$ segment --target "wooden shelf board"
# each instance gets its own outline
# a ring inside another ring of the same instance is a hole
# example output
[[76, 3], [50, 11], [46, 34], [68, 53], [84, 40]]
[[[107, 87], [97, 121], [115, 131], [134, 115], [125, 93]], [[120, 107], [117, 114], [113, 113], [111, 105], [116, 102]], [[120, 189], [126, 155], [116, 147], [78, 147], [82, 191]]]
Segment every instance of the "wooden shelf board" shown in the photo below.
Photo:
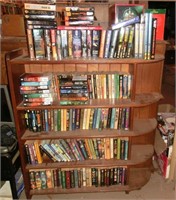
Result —
[[37, 132], [35, 133], [28, 130], [26, 130], [21, 139], [24, 140], [32, 140], [39, 139], [37, 140], [50, 139], [57, 139], [61, 138], [64, 139], [73, 138], [77, 139], [84, 138], [102, 138], [121, 137], [139, 136], [144, 135], [150, 133], [155, 130], [157, 123], [156, 124], [156, 119], [136, 119], [134, 122], [134, 127], [133, 131], [129, 130], [130, 131], [111, 129], [105, 129], [101, 130], [101, 131], [96, 129], [88, 130], [82, 130], [64, 131], [60, 131], [54, 132], [56, 131], [48, 132]]
[[[158, 101], [161, 99], [162, 99], [162, 95], [160, 93], [156, 93], [152, 92], [154, 93], [140, 94], [136, 94], [135, 100], [133, 101], [130, 100], [132, 99], [89, 99], [86, 104], [82, 105], [75, 105], [74, 107], [76, 108], [88, 108], [86, 107], [93, 108], [104, 108], [123, 107], [132, 107], [130, 108], [137, 107], [143, 107], [149, 105]], [[23, 106], [23, 102], [22, 102], [17, 106], [17, 110], [29, 110], [38, 109], [36, 110], [43, 109], [60, 109], [58, 108], [66, 109], [74, 108], [73, 107], [73, 105], [70, 105], [66, 106], [60, 105], [59, 101], [54, 101], [52, 105], [44, 106], [33, 106], [27, 107], [29, 106]]]
[[109, 59], [101, 58], [91, 58], [87, 59], [83, 58], [75, 59], [77, 58], [63, 58], [62, 60], [58, 60], [50, 59], [52, 60], [42, 59], [35, 59], [33, 60], [31, 59], [27, 56], [21, 56], [12, 60], [11, 59], [12, 64], [18, 63], [19, 64], [56, 64], [71, 64], [69, 63], [76, 64], [83, 64], [81, 63], [88, 64], [114, 64], [112, 63], [118, 64], [116, 63], [123, 64], [138, 64], [143, 63], [141, 64], [150, 63], [154, 63], [159, 61], [164, 60], [164, 56], [160, 55], [156, 55], [156, 58], [152, 60], [148, 60], [131, 58], [120, 59], [108, 58]]

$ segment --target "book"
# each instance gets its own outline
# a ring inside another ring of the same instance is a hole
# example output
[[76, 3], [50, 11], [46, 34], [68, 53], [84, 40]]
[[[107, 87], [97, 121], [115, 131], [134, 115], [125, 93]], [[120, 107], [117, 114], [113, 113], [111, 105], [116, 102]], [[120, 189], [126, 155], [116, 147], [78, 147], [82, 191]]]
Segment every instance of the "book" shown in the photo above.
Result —
[[145, 24], [144, 23], [140, 23], [139, 26], [139, 37], [137, 38], [139, 38], [138, 53], [138, 58], [143, 58], [144, 52], [144, 33], [145, 29], [143, 28], [145, 28]]
[[90, 57], [92, 56], [92, 30], [88, 29], [87, 32], [87, 56]]
[[23, 73], [20, 77], [20, 81], [24, 81], [35, 82], [39, 82], [48, 81], [52, 79], [52, 74], [50, 73]]
[[53, 26], [53, 27], [57, 26], [57, 22], [55, 21], [41, 20], [43, 21], [39, 20], [30, 20], [26, 19], [25, 22], [27, 26], [30, 25], [40, 25]]
[[43, 29], [33, 29], [34, 46], [35, 50], [35, 58], [38, 59], [45, 58], [45, 52], [44, 37], [44, 33]]
[[127, 26], [135, 24], [140, 22], [140, 17], [138, 16], [135, 17], [130, 19], [122, 22], [120, 22], [116, 24], [112, 24], [111, 27], [112, 30], [121, 28]]
[[50, 48], [52, 48], [51, 43], [51, 32], [48, 28], [47, 30], [45, 26], [44, 32], [44, 36], [45, 48], [46, 55], [45, 55], [48, 60], [52, 59], [51, 58], [52, 53], [52, 49]]
[[90, 6], [91, 7], [85, 7], [71, 6], [66, 6], [65, 9], [65, 11], [80, 11], [78, 12], [85, 11], [94, 11], [94, 7]]
[[82, 48], [82, 57], [85, 58], [87, 57], [87, 30], [86, 29], [82, 29], [81, 32], [82, 38], [81, 36]]
[[100, 44], [101, 36], [101, 30], [92, 30], [92, 56], [93, 58], [97, 58], [99, 55]]
[[76, 30], [74, 29], [78, 30], [76, 29], [81, 30], [102, 30], [102, 26], [68, 26], [61, 25], [57, 26], [57, 29], [60, 30]]
[[61, 44], [62, 40], [61, 35], [61, 31], [60, 30], [56, 30], [56, 47], [58, 59], [61, 60], [63, 57], [62, 46], [62, 42]]
[[93, 21], [94, 20], [94, 16], [89, 16], [83, 15], [85, 16], [79, 15], [75, 16], [73, 15], [69, 16], [65, 16], [64, 18], [64, 21], [68, 21], [72, 22], [70, 21], [84, 20], [88, 20]]
[[50, 85], [50, 81], [21, 81], [21, 86], [33, 86], [31, 87], [35, 86], [33, 87], [40, 86], [49, 86]]
[[61, 45], [62, 55], [64, 58], [68, 56], [68, 39], [67, 30], [63, 29], [61, 31]]
[[145, 12], [150, 13], [152, 13], [153, 19], [154, 17], [157, 21], [157, 25], [155, 26], [157, 26], [156, 33], [156, 40], [163, 40], [164, 38], [165, 23], [166, 17], [166, 9], [146, 9]]
[[71, 58], [73, 58], [73, 37], [72, 30], [68, 30], [68, 56]]
[[137, 23], [135, 25], [135, 29], [134, 44], [134, 56], [135, 58], [139, 58], [139, 29], [140, 25], [141, 24]]
[[39, 147], [40, 143], [39, 140], [35, 140], [34, 142], [34, 146], [36, 153], [38, 163], [41, 164], [43, 162], [43, 158]]
[[151, 59], [154, 59], [155, 58], [155, 54], [156, 42], [156, 38], [157, 24], [157, 18], [153, 18], [152, 21], [152, 40], [151, 44], [152, 42], [151, 47]]
[[39, 20], [46, 20], [50, 21], [55, 20], [55, 15], [39, 15], [37, 14], [33, 15], [27, 14], [29, 15], [25, 14], [24, 17], [24, 19], [32, 20], [36, 20], [34, 19]]
[[52, 11], [56, 11], [56, 5], [46, 4], [40, 4], [36, 3], [38, 4], [34, 3], [24, 3], [24, 9], [27, 10], [39, 10]]
[[129, 36], [130, 28], [128, 25], [127, 27], [125, 27], [124, 39], [122, 45], [122, 50], [121, 48], [122, 54], [121, 52], [121, 57], [124, 58], [126, 57], [126, 53], [127, 49], [128, 41]]
[[26, 9], [24, 10], [24, 14], [33, 15], [55, 15], [55, 11], [45, 10], [32, 10], [34, 9], [30, 10]]
[[109, 58], [109, 53], [111, 41], [112, 37], [111, 38], [112, 32], [112, 30], [110, 29], [106, 31], [106, 37], [104, 49], [104, 58]]
[[135, 30], [134, 26], [131, 26], [130, 29], [128, 41], [127, 48], [126, 57], [129, 58], [135, 56], [133, 55], [134, 49], [134, 41], [133, 43], [134, 39], [134, 35], [135, 31], [134, 28]]
[[27, 29], [27, 37], [28, 47], [29, 55], [31, 59], [35, 59], [35, 55], [34, 44], [33, 37], [33, 33], [31, 29]]
[[77, 20], [75, 21], [65, 21], [65, 25], [68, 26], [73, 26], [76, 25], [74, 26], [83, 25], [93, 25], [93, 21], [85, 20]]
[[51, 49], [52, 57], [53, 59], [57, 59], [57, 54], [56, 39], [56, 29], [52, 29], [50, 30], [51, 34]]
[[82, 55], [82, 47], [81, 34], [81, 30], [73, 30], [72, 33], [73, 41], [72, 39], [73, 43], [73, 57], [78, 58], [80, 58]]
[[105, 45], [106, 35], [106, 31], [104, 28], [101, 32], [100, 46], [99, 53], [99, 57], [102, 58], [104, 57], [104, 51]]
[[113, 30], [112, 33], [112, 37], [110, 47], [109, 54], [109, 58], [113, 58], [114, 56], [115, 51], [117, 43], [118, 34], [119, 30], [117, 29], [115, 30]]

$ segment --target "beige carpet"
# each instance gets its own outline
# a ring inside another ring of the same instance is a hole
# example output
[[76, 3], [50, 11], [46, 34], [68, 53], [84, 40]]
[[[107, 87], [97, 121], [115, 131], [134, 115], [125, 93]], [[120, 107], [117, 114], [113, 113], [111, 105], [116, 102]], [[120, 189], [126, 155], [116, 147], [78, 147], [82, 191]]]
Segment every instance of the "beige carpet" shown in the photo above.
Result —
[[[135, 191], [131, 191], [129, 194], [125, 194], [125, 192], [117, 192], [97, 193], [87, 193], [71, 194], [67, 194], [39, 195], [41, 196], [33, 195], [32, 200], [38, 199], [44, 200], [42, 199], [55, 200], [76, 200], [80, 199], [87, 200], [110, 200], [119, 199], [128, 200], [132, 199], [137, 200], [162, 200], [166, 199], [171, 200], [176, 200], [176, 190], [175, 183], [172, 181], [168, 181], [163, 178], [160, 173], [158, 169], [157, 167], [156, 170], [151, 176], [151, 178], [149, 182], [140, 190]], [[24, 191], [21, 195], [20, 199], [26, 199], [25, 196]]]

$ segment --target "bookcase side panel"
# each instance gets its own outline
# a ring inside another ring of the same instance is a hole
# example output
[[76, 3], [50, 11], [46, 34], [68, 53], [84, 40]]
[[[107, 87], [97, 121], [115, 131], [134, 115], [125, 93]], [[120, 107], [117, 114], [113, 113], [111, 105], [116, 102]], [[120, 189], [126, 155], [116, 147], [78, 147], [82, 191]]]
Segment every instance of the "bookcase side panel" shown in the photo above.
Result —
[[161, 91], [161, 86], [163, 70], [163, 62], [165, 61], [158, 61], [150, 63], [145, 63], [139, 64], [137, 65], [136, 82], [136, 94], [145, 93], [149, 93], [153, 92], [160, 93]]

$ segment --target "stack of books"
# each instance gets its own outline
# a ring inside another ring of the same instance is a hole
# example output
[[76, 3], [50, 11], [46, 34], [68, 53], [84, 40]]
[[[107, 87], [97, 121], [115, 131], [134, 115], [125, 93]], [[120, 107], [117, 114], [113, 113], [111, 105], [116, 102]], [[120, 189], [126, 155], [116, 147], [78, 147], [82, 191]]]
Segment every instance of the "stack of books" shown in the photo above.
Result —
[[71, 102], [76, 105], [76, 104], [85, 102], [89, 99], [115, 99], [113, 98], [120, 99], [128, 99], [131, 97], [131, 93], [132, 77], [130, 74], [121, 74], [112, 72], [108, 74], [104, 73], [99, 74], [97, 73], [80, 75], [78, 74], [66, 74], [58, 75], [57, 80], [58, 78], [58, 84], [57, 86], [59, 89], [58, 93], [59, 97], [60, 103], [65, 104], [71, 104]]
[[47, 105], [51, 105], [57, 96], [55, 88], [55, 84], [53, 76], [51, 73], [29, 73], [25, 73], [20, 76], [20, 93], [22, 94], [23, 98], [23, 105], [26, 106], [34, 106]]
[[29, 49], [30, 58], [33, 59], [42, 59], [44, 58], [51, 59], [52, 53], [52, 47], [51, 49], [52, 40], [56, 41], [55, 40], [51, 35], [53, 30], [57, 28], [57, 24], [55, 19], [56, 15], [56, 5], [52, 4], [41, 4], [25, 3], [24, 6], [24, 17], [27, 33]]
[[60, 104], [65, 105], [75, 105], [84, 104], [87, 102], [88, 98], [88, 92], [87, 75], [80, 74], [82, 75], [77, 74], [67, 75], [69, 74], [58, 75], [58, 80], [59, 94]]
[[84, 7], [70, 6], [66, 6], [63, 11], [63, 20], [65, 25], [68, 26], [73, 26], [84, 25], [82, 26], [89, 25], [93, 25], [94, 23], [95, 16], [94, 15], [94, 7]]

